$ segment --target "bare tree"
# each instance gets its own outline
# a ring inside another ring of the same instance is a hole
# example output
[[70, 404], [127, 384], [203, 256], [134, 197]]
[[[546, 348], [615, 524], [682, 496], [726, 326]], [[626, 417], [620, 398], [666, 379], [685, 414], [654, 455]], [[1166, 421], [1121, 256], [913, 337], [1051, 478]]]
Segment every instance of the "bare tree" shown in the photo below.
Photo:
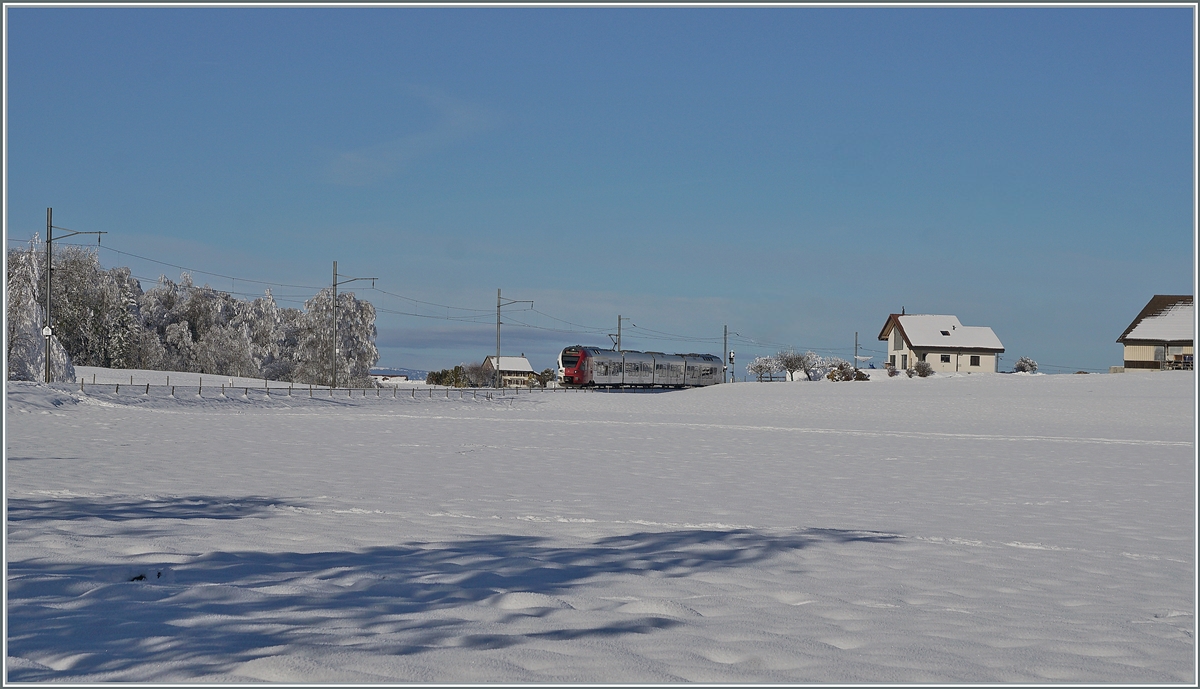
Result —
[[796, 372], [804, 369], [803, 360], [805, 355], [798, 353], [793, 349], [789, 349], [778, 352], [774, 357], [780, 368], [788, 373], [788, 380], [794, 380]]
[[756, 376], [758, 382], [762, 382], [763, 376], [772, 374], [781, 370], [778, 362], [775, 357], [769, 356], [755, 358], [746, 368], [749, 374]]

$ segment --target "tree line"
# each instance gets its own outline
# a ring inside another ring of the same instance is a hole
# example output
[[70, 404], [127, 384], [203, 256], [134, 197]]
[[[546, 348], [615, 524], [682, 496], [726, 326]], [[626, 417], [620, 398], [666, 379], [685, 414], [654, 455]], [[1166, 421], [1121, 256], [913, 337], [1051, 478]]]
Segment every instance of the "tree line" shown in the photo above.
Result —
[[790, 349], [781, 351], [774, 355], [757, 357], [746, 366], [747, 373], [756, 377], [760, 383], [764, 378], [773, 379], [776, 373], [787, 373], [787, 379], [796, 380], [796, 373], [802, 373], [807, 380], [814, 381], [819, 380], [823, 377], [835, 381], [856, 381], [868, 380], [867, 373], [857, 369], [849, 362], [838, 357], [823, 357], [811, 351], [800, 353]]
[[[428, 372], [426, 379], [427, 384], [451, 387], [487, 387], [493, 384], [493, 371], [487, 368], [480, 362], [470, 364], [461, 364], [451, 368]], [[531, 375], [531, 386], [536, 385], [544, 388], [556, 378], [555, 369], [547, 368], [542, 371]]]
[[[51, 380], [74, 380], [74, 365], [133, 369], [168, 370], [283, 380], [298, 383], [329, 384], [336, 365], [338, 384], [364, 388], [373, 384], [368, 371], [378, 362], [374, 306], [347, 291], [337, 295], [337, 352], [333, 354], [333, 297], [331, 288], [322, 289], [300, 308], [279, 308], [268, 288], [262, 297], [247, 301], [205, 285], [197, 286], [185, 271], [177, 283], [162, 275], [155, 286], [145, 291], [127, 267], [102, 268], [95, 248], [67, 246], [55, 247], [51, 291], [53, 330], [51, 341]], [[7, 308], [7, 374], [9, 379], [41, 381], [45, 378], [45, 341], [41, 333], [45, 312], [45, 248], [36, 234], [26, 247], [8, 250], [6, 272], [9, 298]]]

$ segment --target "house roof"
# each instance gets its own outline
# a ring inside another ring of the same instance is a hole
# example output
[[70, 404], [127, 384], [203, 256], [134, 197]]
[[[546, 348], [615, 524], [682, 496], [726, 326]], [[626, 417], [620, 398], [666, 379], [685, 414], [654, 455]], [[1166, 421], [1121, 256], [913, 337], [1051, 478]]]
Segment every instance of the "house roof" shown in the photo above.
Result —
[[1154, 295], [1129, 326], [1116, 341], [1120, 344], [1130, 340], [1168, 342], [1192, 342], [1194, 338], [1194, 308], [1192, 295]]
[[963, 326], [954, 315], [902, 314], [890, 314], [878, 339], [887, 340], [893, 329], [898, 329], [908, 346], [913, 349], [939, 349], [1004, 351], [1004, 346], [989, 326]]
[[[501, 356], [499, 370], [503, 372], [534, 373], [531, 365], [525, 357]], [[494, 368], [495, 355], [486, 357], [484, 365], [489, 368]]]

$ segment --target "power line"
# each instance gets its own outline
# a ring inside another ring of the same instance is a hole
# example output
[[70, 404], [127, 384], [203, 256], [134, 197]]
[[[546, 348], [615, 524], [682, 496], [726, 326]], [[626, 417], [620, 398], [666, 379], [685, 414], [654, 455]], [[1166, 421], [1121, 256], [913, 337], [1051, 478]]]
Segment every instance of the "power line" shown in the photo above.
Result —
[[596, 327], [583, 325], [560, 319], [540, 311], [534, 308], [529, 310], [551, 319], [557, 321], [580, 328], [582, 328], [590, 332], [600, 332], [607, 330], [607, 326], [601, 327]]
[[[216, 294], [224, 294], [241, 296], [249, 298], [261, 298], [264, 294], [243, 292], [230, 290], [222, 290], [207, 286], [186, 285], [177, 283], [173, 283], [176, 288], [198, 291], [210, 291]], [[306, 298], [293, 295], [277, 295], [272, 292], [271, 295], [273, 300], [277, 302], [282, 302], [304, 304], [307, 300]], [[129, 276], [143, 282], [151, 283], [158, 282], [160, 278], [152, 278], [134, 274], [131, 272]]]
[[273, 286], [318, 290], [325, 289], [322, 287], [257, 280], [186, 267], [180, 265], [127, 252], [105, 245], [93, 245], [62, 242], [62, 245], [76, 246], [86, 248], [97, 248], [138, 259], [178, 269], [190, 273], [212, 276], [236, 281]]
[[[461, 315], [433, 315], [385, 308], [376, 304], [375, 309], [380, 313], [470, 324], [482, 324], [488, 322], [480, 319], [490, 318], [490, 310], [455, 306], [417, 299], [372, 286], [370, 289], [381, 294], [415, 304], [449, 310], [467, 312]], [[305, 289], [319, 292], [327, 287], [258, 280], [192, 268], [106, 246], [63, 242], [62, 244], [90, 249], [95, 247], [121, 255], [173, 268], [190, 273], [267, 286]], [[604, 334], [608, 328], [584, 325], [556, 317], [531, 306], [519, 310], [527, 310], [554, 321], [570, 326], [575, 329], [547, 327], [520, 320], [510, 314], [507, 318], [513, 326], [567, 334], [595, 335]], [[647, 340], [702, 343], [712, 345], [722, 340], [719, 336], [699, 337], [661, 331], [630, 323], [635, 338]], [[762, 349], [789, 349], [795, 345], [758, 340], [738, 334], [730, 334], [730, 341]], [[232, 290], [218, 290], [209, 286], [205, 287], [178, 285], [178, 287], [199, 290], [205, 289], [226, 294], [257, 298], [259, 294]], [[304, 296], [271, 294], [277, 302], [304, 304], [307, 300]], [[811, 351], [832, 352], [844, 352], [849, 348], [805, 348]], [[130, 273], [133, 278], [148, 282], [159, 282], [161, 278], [150, 278]], [[9, 238], [10, 243], [24, 243], [28, 241]], [[863, 348], [865, 351], [882, 352]]]
[[570, 330], [558, 328], [553, 328], [535, 325], [521, 321], [512, 316], [508, 316], [504, 322], [507, 325], [512, 325], [516, 327], [521, 327], [568, 334], [586, 334], [593, 335], [602, 334], [602, 329], [596, 329], [584, 331], [578, 330]]
[[381, 293], [418, 304], [422, 304], [442, 308], [466, 311], [478, 312], [490, 315], [491, 309], [478, 309], [445, 305], [432, 302], [424, 301], [389, 292], [373, 286], [372, 289]]

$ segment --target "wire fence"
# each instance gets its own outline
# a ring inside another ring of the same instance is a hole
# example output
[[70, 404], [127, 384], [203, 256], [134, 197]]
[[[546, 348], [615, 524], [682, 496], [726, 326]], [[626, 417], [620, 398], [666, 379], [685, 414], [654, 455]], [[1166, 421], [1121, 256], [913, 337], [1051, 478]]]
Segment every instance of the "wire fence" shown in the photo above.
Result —
[[481, 401], [505, 400], [534, 395], [594, 393], [654, 393], [674, 391], [669, 387], [650, 388], [629, 386], [590, 387], [527, 387], [481, 388], [438, 386], [335, 387], [311, 385], [265, 386], [220, 384], [206, 386], [202, 384], [177, 384], [90, 382], [80, 378], [78, 391], [82, 393], [101, 394], [166, 398], [189, 396], [211, 399], [235, 397], [245, 399], [297, 398], [372, 399], [451, 399]]

